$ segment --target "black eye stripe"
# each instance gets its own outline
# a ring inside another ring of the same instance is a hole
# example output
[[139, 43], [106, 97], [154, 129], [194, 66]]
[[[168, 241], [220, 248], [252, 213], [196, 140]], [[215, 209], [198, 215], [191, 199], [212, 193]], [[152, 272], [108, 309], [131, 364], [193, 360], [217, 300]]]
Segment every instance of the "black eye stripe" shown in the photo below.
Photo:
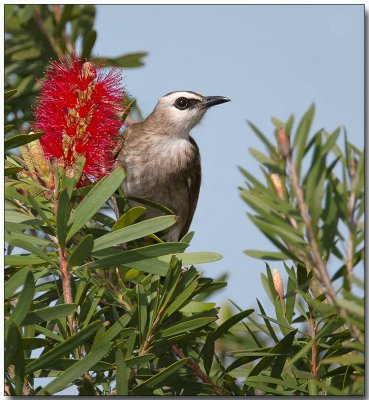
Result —
[[199, 99], [189, 98], [184, 97], [180, 97], [175, 100], [174, 106], [179, 109], [182, 110], [189, 109], [195, 107], [200, 101]]

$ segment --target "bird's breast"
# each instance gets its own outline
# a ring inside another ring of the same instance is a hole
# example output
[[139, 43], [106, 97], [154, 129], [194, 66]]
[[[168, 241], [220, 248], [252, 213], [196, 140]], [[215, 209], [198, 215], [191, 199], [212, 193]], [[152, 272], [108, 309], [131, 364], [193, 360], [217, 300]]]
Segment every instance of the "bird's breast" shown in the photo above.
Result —
[[166, 191], [174, 191], [176, 186], [187, 186], [187, 181], [191, 167], [196, 164], [196, 160], [199, 156], [197, 148], [187, 139], [179, 138], [161, 137], [157, 138], [150, 135], [135, 143], [126, 148], [123, 160], [127, 171], [127, 177], [125, 183], [125, 192], [129, 195], [144, 196], [153, 199], [160, 194], [160, 197], [166, 196]]

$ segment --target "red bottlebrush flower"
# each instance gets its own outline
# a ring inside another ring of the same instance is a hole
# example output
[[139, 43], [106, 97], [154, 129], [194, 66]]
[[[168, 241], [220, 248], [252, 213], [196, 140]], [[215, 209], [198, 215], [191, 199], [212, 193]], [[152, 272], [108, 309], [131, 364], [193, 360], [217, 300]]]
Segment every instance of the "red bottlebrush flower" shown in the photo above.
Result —
[[34, 130], [45, 132], [39, 141], [48, 159], [57, 159], [59, 164], [67, 171], [72, 170], [78, 157], [83, 155], [86, 159], [80, 183], [99, 180], [110, 172], [113, 166], [113, 153], [119, 134], [119, 130], [122, 126], [121, 117], [123, 110], [123, 100], [124, 92], [121, 86], [121, 79], [118, 70], [113, 69], [105, 75], [91, 63], [81, 61], [75, 54], [68, 58], [59, 58], [59, 62], [52, 62], [46, 73], [46, 78], [43, 82], [35, 113], [36, 120], [34, 126]]

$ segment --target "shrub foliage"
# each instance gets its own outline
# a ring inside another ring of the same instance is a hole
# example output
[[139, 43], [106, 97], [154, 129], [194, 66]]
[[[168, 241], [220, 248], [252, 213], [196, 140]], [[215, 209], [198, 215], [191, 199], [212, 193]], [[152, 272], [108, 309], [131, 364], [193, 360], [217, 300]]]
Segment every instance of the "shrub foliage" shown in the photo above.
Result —
[[[142, 205], [130, 208], [126, 198], [119, 188], [125, 176], [124, 169], [118, 168], [94, 185], [77, 187], [83, 161], [77, 166], [72, 177], [60, 169], [53, 173], [56, 185], [53, 191], [45, 184], [45, 159], [33, 158], [40, 134], [25, 134], [38, 88], [37, 78], [41, 77], [49, 59], [72, 51], [71, 43], [81, 41], [83, 57], [90, 57], [96, 36], [93, 26], [95, 10], [93, 6], [24, 6], [8, 5], [6, 9], [6, 101], [5, 132], [10, 136], [5, 143], [5, 237], [7, 246], [5, 260], [5, 392], [11, 395], [39, 395], [56, 394], [71, 386], [81, 395], [246, 395], [264, 394], [285, 395], [343, 395], [364, 394], [364, 300], [363, 291], [364, 225], [364, 154], [347, 140], [347, 133], [338, 128], [330, 134], [323, 129], [310, 135], [315, 106], [310, 107], [295, 128], [293, 116], [285, 123], [273, 118], [276, 140], [272, 141], [250, 122], [251, 129], [266, 147], [266, 155], [255, 149], [249, 150], [261, 165], [262, 180], [241, 168], [246, 181], [240, 193], [250, 209], [249, 218], [275, 247], [277, 251], [247, 250], [247, 254], [258, 259], [254, 264], [267, 263], [262, 281], [272, 303], [267, 307], [258, 301], [258, 309], [243, 310], [233, 302], [233, 311], [219, 321], [219, 308], [207, 298], [226, 285], [226, 276], [216, 280], [204, 277], [194, 266], [221, 258], [217, 253], [188, 251], [194, 233], [188, 233], [178, 244], [160, 241], [160, 232], [176, 223], [170, 209], [161, 217], [143, 220], [147, 201], [142, 198]], [[129, 67], [141, 65], [142, 52], [106, 60], [108, 64]], [[117, 221], [110, 212], [112, 195], [123, 214]], [[271, 262], [284, 269], [287, 278], [284, 283], [279, 270], [270, 268]], [[66, 296], [67, 280], [70, 284], [71, 296]], [[267, 315], [265, 309], [273, 309], [273, 315]]]

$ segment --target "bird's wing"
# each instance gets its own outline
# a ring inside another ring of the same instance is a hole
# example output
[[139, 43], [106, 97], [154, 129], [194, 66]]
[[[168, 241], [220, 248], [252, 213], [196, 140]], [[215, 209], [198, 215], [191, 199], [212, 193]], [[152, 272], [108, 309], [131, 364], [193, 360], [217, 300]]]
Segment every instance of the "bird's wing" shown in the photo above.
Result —
[[198, 147], [194, 139], [190, 136], [190, 141], [192, 145], [196, 148], [197, 155], [195, 163], [191, 167], [188, 172], [187, 184], [188, 186], [188, 198], [189, 210], [187, 219], [182, 229], [180, 234], [180, 238], [184, 236], [188, 231], [191, 224], [198, 200], [201, 182], [201, 170], [200, 155]]
[[[115, 167], [121, 166], [125, 169], [126, 169], [125, 158], [125, 149], [127, 142], [127, 141], [132, 134], [132, 129], [130, 126], [126, 126], [128, 127], [124, 130], [122, 137], [113, 152], [115, 160]], [[112, 196], [111, 201], [113, 210], [116, 214], [116, 218], [119, 219], [120, 215], [119, 209], [116, 200], [114, 196]]]

